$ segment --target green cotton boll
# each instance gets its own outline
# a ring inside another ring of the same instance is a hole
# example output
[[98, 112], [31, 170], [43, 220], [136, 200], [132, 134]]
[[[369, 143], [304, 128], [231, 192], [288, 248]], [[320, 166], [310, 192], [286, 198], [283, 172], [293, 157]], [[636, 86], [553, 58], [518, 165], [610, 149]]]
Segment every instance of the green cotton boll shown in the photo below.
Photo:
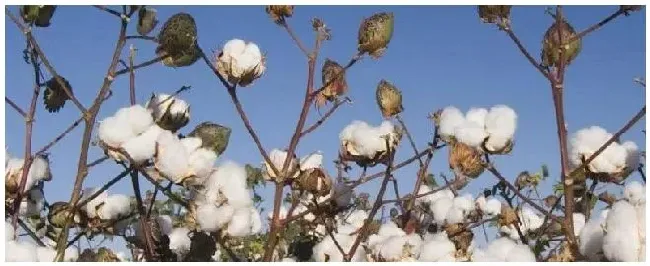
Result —
[[200, 59], [200, 52], [197, 47], [196, 49], [192, 49], [190, 53], [184, 53], [180, 55], [175, 56], [171, 56], [164, 58], [162, 62], [165, 66], [174, 67], [184, 67], [192, 65]]
[[157, 16], [157, 12], [155, 9], [147, 7], [139, 8], [138, 15], [137, 32], [141, 35], [145, 36], [149, 34], [156, 27], [158, 23]]
[[57, 6], [49, 5], [45, 5], [45, 6], [40, 7], [38, 16], [34, 24], [38, 27], [49, 27], [50, 25], [50, 21], [55, 11]]
[[201, 147], [209, 149], [215, 152], [219, 156], [225, 151], [228, 145], [230, 136], [232, 131], [230, 128], [215, 123], [209, 122], [203, 122], [197, 126], [188, 136], [191, 137], [199, 137], [202, 141], [202, 145]]
[[159, 44], [155, 52], [160, 56], [165, 55], [170, 55], [175, 57], [193, 53], [196, 48], [197, 32], [197, 28], [194, 20], [192, 16], [186, 13], [177, 13], [167, 20], [164, 24], [158, 36]]
[[382, 13], [377, 13], [370, 17], [363, 20], [360, 26], [358, 34], [358, 51], [362, 53], [368, 53], [374, 58], [378, 58], [382, 56], [393, 35], [394, 23], [394, 17], [393, 13], [380, 12]]
[[[567, 66], [577, 57], [581, 50], [582, 46], [581, 37], [569, 43], [567, 43], [570, 39], [575, 37], [577, 34], [573, 27], [567, 21], [562, 21], [559, 23], [555, 22], [551, 27], [549, 27], [544, 36], [542, 54], [542, 65], [547, 66], [558, 67], [560, 64], [560, 55], [562, 50], [565, 51], [564, 61], [564, 65]], [[561, 33], [561, 44], [560, 41], [560, 31]], [[562, 43], [566, 43], [565, 44], [562, 48]]]

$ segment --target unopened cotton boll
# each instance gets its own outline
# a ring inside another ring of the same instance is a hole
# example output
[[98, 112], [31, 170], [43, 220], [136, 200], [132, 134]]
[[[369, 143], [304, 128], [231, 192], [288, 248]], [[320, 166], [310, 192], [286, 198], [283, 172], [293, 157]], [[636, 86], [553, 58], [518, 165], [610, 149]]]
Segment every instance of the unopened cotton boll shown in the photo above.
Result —
[[163, 129], [156, 125], [152, 125], [152, 126], [140, 135], [130, 139], [124, 143], [121, 146], [129, 155], [136, 163], [140, 163], [149, 159], [153, 158], [156, 150], [156, 141], [159, 135]]
[[352, 195], [353, 189], [349, 186], [342, 182], [340, 183], [336, 183], [333, 189], [333, 192], [336, 198], [335, 199], [337, 206], [347, 206], [350, 202], [352, 198]]
[[189, 236], [190, 232], [188, 228], [174, 228], [169, 235], [169, 249], [180, 258], [181, 258], [189, 252], [191, 244], [191, 240]]
[[645, 186], [636, 181], [633, 181], [626, 184], [624, 191], [624, 197], [630, 204], [635, 205], [645, 204]]
[[246, 208], [239, 208], [241, 209], [236, 209], [233, 215], [232, 219], [228, 225], [227, 232], [230, 236], [237, 237], [243, 237], [251, 234], [251, 229], [252, 225], [251, 220], [251, 214], [250, 209]]
[[440, 134], [447, 137], [454, 136], [457, 127], [461, 126], [465, 121], [465, 117], [461, 111], [458, 108], [451, 106], [444, 108], [440, 114], [439, 121], [439, 127], [438, 129]]
[[422, 244], [420, 252], [419, 261], [428, 262], [456, 262], [455, 255], [456, 249], [454, 243], [450, 241], [445, 231], [434, 235], [429, 240]]
[[127, 215], [131, 212], [130, 198], [128, 196], [120, 194], [109, 195], [104, 201], [104, 204], [99, 208], [98, 213], [99, 218], [105, 220], [112, 220], [117, 219], [121, 217], [125, 217]]
[[317, 151], [306, 156], [300, 160], [300, 170], [303, 171], [314, 168], [320, 168], [322, 165], [323, 156], [321, 152]]
[[606, 223], [606, 233], [603, 240], [603, 249], [605, 257], [610, 261], [629, 262], [640, 261], [641, 245], [641, 241], [639, 233], [639, 228], [636, 210], [631, 204], [626, 201], [617, 201], [612, 207], [607, 216]]

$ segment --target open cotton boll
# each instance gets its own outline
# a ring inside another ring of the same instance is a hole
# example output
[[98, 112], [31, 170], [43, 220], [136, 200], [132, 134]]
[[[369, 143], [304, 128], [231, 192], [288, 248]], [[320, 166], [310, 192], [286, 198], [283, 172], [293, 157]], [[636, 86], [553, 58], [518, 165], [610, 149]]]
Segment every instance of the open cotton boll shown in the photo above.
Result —
[[454, 136], [457, 127], [461, 126], [465, 121], [465, 117], [461, 111], [457, 107], [450, 106], [443, 109], [440, 115], [439, 124], [439, 133], [444, 136]]
[[135, 105], [119, 109], [115, 115], [118, 120], [123, 121], [127, 121], [130, 129], [134, 135], [140, 134], [146, 130], [154, 123], [153, 118], [150, 112], [144, 107], [140, 105]]
[[109, 220], [117, 219], [121, 217], [125, 217], [127, 215], [131, 212], [130, 198], [128, 196], [120, 194], [109, 195], [105, 200], [104, 203], [98, 210], [98, 215], [100, 219]]
[[406, 243], [406, 238], [399, 236], [391, 236], [381, 243], [376, 253], [385, 259], [391, 261], [399, 260], [402, 256], [403, 247]]
[[228, 56], [242, 54], [246, 49], [246, 42], [240, 39], [234, 39], [227, 41], [223, 48], [223, 50], [224, 56]]
[[189, 169], [190, 167], [192, 173], [201, 179], [208, 176], [212, 172], [214, 164], [218, 156], [211, 150], [203, 148], [199, 148], [190, 154], [188, 159], [189, 165]]
[[155, 153], [156, 147], [156, 141], [162, 129], [158, 126], [154, 124], [142, 134], [131, 139], [122, 144], [121, 148], [125, 150], [129, 155], [136, 163], [140, 163], [149, 159], [153, 157]]
[[[91, 200], [81, 209], [86, 212], [86, 213], [89, 218], [93, 218], [97, 217], [98, 207], [105, 202], [108, 197], [107, 191], [102, 191], [98, 196]], [[89, 198], [97, 192], [100, 189], [92, 187], [90, 188], [83, 189], [81, 201], [84, 201]]]
[[[430, 198], [432, 203], [438, 200], [439, 199], [444, 198], [448, 199], [453, 200], [455, 197], [454, 193], [449, 189], [442, 189], [444, 190], [440, 190], [430, 195], [432, 196]], [[437, 189], [439, 188], [434, 188], [434, 190]]]
[[69, 246], [71, 247], [66, 248], [64, 257], [64, 261], [67, 262], [76, 262], [79, 256], [79, 252], [78, 248], [74, 246]]
[[485, 128], [489, 137], [485, 146], [492, 150], [501, 150], [507, 145], [508, 141], [512, 140], [516, 129], [517, 119], [517, 115], [515, 111], [509, 107], [504, 105], [498, 105], [491, 108], [485, 119]]
[[626, 201], [617, 201], [612, 207], [607, 216], [605, 229], [606, 233], [603, 240], [603, 249], [605, 257], [610, 261], [628, 262], [639, 261], [639, 256], [641, 249], [638, 223], [636, 210], [631, 204]]
[[[570, 161], [573, 167], [581, 166], [583, 158], [588, 158], [593, 154], [605, 143], [613, 136], [604, 129], [597, 126], [593, 126], [578, 131], [571, 136], [569, 150], [570, 156]], [[628, 157], [628, 150], [624, 147], [615, 142], [610, 145], [589, 164], [589, 168], [592, 172], [601, 173], [615, 173], [622, 170], [626, 165]], [[627, 144], [630, 150], [634, 150], [631, 144]]]
[[523, 207], [520, 212], [519, 214], [521, 221], [523, 225], [526, 229], [526, 231], [530, 231], [538, 229], [543, 223], [543, 217], [541, 217], [534, 212], [531, 208], [527, 207]]
[[246, 188], [246, 169], [234, 162], [228, 161], [219, 166], [210, 176], [206, 185], [207, 191], [220, 191], [227, 199], [229, 204], [236, 208], [244, 207], [248, 207], [252, 205], [252, 200], [250, 195], [250, 191]]
[[33, 244], [26, 242], [8, 241], [10, 242], [5, 242], [5, 262], [37, 262], [38, 260], [37, 252], [36, 248]]
[[230, 236], [237, 237], [241, 237], [246, 236], [251, 234], [251, 229], [252, 225], [251, 220], [251, 213], [249, 208], [241, 208], [235, 210], [232, 219], [228, 225], [227, 232]]
[[180, 140], [180, 141], [183, 146], [188, 154], [191, 153], [201, 147], [202, 143], [202, 141], [200, 138], [196, 137], [186, 137], [181, 139]]
[[356, 210], [349, 214], [349, 215], [345, 220], [346, 223], [351, 225], [358, 229], [362, 227], [365, 221], [368, 217], [368, 213], [366, 211], [362, 210]]
[[191, 240], [189, 236], [190, 232], [189, 229], [181, 227], [182, 228], [174, 228], [169, 235], [169, 249], [180, 258], [187, 254], [190, 250], [191, 244]]
[[317, 151], [306, 156], [300, 160], [300, 170], [303, 171], [308, 170], [306, 169], [320, 168], [322, 165], [323, 156], [321, 152]]
[[[328, 262], [343, 262], [343, 257], [341, 253], [338, 249], [331, 236], [327, 235], [317, 244], [313, 248], [312, 259], [317, 262], [325, 262], [327, 257], [329, 258]], [[350, 250], [354, 241], [354, 237], [347, 234], [339, 233], [333, 235], [341, 247], [345, 250]], [[365, 261], [365, 257], [366, 255], [365, 251], [362, 247], [358, 247], [356, 251], [351, 260], [353, 262], [360, 262]]]
[[119, 147], [123, 143], [136, 136], [136, 135], [130, 128], [128, 121], [122, 121], [115, 117], [108, 117], [103, 120], [99, 122], [98, 135], [100, 140], [110, 147]]
[[444, 222], [447, 215], [447, 213], [452, 206], [453, 204], [453, 200], [445, 197], [444, 197], [437, 200], [430, 206], [430, 210], [432, 211], [434, 219], [436, 223], [441, 224]]
[[536, 262], [536, 258], [534, 253], [532, 252], [528, 246], [524, 245], [517, 244], [511, 249], [506, 258], [506, 262]]
[[579, 236], [581, 231], [584, 227], [586, 222], [585, 219], [585, 215], [581, 213], [573, 213], [573, 224], [574, 232], [575, 236]]
[[465, 118], [466, 122], [472, 122], [477, 124], [480, 128], [485, 129], [486, 118], [488, 113], [488, 110], [484, 108], [470, 108], [466, 114]]
[[254, 234], [258, 234], [262, 232], [262, 223], [260, 214], [258, 210], [253, 207], [250, 208], [251, 226], [251, 233]]
[[484, 195], [480, 195], [475, 201], [476, 207], [480, 210], [484, 212], [485, 212], [486, 207], [487, 205], [487, 201]]
[[489, 243], [485, 251], [482, 254], [480, 253], [476, 255], [483, 255], [481, 256], [473, 256], [472, 260], [476, 262], [485, 261], [498, 261], [503, 262], [507, 261], [509, 253], [517, 244], [511, 240], [505, 237], [501, 237]]
[[633, 181], [628, 183], [627, 183], [624, 190], [624, 197], [627, 201], [633, 205], [645, 204], [645, 187], [637, 181]]
[[487, 135], [485, 129], [482, 125], [475, 122], [466, 120], [464, 123], [456, 127], [454, 134], [457, 140], [472, 147], [480, 147], [483, 143]]
[[420, 252], [419, 261], [428, 262], [455, 262], [456, 260], [454, 255], [456, 251], [454, 243], [450, 241], [448, 237], [446, 232], [442, 232], [434, 235], [429, 240], [422, 244]]
[[196, 216], [196, 220], [202, 231], [211, 232], [215, 232], [221, 228], [225, 223], [219, 221], [221, 218], [223, 221], [223, 217], [220, 217], [220, 210], [216, 205], [208, 203], [209, 204], [202, 204], [198, 206], [196, 210], [197, 214]]
[[[287, 214], [287, 210], [285, 206], [280, 206], [279, 213], [279, 218], [280, 220], [285, 219]], [[270, 222], [273, 218], [273, 210], [271, 209], [267, 214], [267, 218]], [[294, 212], [295, 214], [295, 211]]]
[[590, 261], [600, 261], [602, 257], [603, 245], [603, 239], [604, 235], [603, 226], [605, 221], [602, 217], [599, 219], [592, 219], [588, 221], [580, 232], [579, 239], [579, 249], [580, 253], [586, 257]]
[[497, 199], [495, 198], [490, 198], [487, 202], [485, 209], [483, 210], [485, 214], [492, 215], [496, 215], [500, 214], [501, 210], [502, 203]]
[[630, 168], [631, 169], [635, 169], [639, 167], [641, 158], [640, 153], [638, 149], [638, 147], [634, 142], [630, 141], [627, 141], [620, 145], [625, 149], [627, 153], [626, 160], [626, 166]]
[[156, 169], [172, 181], [177, 183], [187, 176], [189, 168], [189, 154], [179, 139], [169, 131], [161, 131], [157, 139], [158, 151], [155, 163]]

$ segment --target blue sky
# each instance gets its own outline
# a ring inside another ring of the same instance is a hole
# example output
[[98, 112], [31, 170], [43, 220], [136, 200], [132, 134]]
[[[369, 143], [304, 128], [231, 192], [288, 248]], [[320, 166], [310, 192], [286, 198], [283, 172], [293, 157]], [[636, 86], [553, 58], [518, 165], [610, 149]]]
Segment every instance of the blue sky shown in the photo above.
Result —
[[[465, 111], [471, 107], [490, 107], [497, 104], [509, 104], [519, 115], [515, 147], [511, 155], [496, 157], [496, 165], [505, 176], [513, 178], [522, 170], [536, 171], [544, 163], [549, 165], [552, 182], [559, 178], [559, 156], [554, 112], [549, 84], [519, 52], [511, 40], [494, 26], [480, 23], [475, 6], [453, 7], [350, 6], [346, 7], [299, 6], [289, 21], [299, 36], [311, 48], [314, 39], [310, 19], [319, 16], [332, 30], [332, 40], [324, 43], [318, 63], [318, 70], [326, 56], [343, 64], [356, 52], [357, 31], [361, 19], [381, 10], [395, 13], [394, 36], [384, 57], [378, 60], [366, 58], [359, 62], [348, 72], [349, 96], [355, 102], [338, 110], [318, 131], [306, 136], [297, 149], [299, 157], [321, 149], [331, 174], [335, 174], [332, 161], [337, 157], [339, 132], [353, 120], [362, 120], [378, 125], [382, 119], [375, 101], [375, 88], [380, 79], [387, 79], [402, 90], [405, 110], [402, 115], [421, 150], [430, 139], [434, 129], [426, 114], [452, 104]], [[198, 26], [199, 42], [205, 51], [218, 50], [228, 39], [237, 38], [256, 42], [267, 55], [267, 73], [250, 87], [239, 89], [240, 100], [267, 150], [287, 147], [302, 105], [307, 74], [307, 61], [283, 29], [270, 21], [262, 7], [157, 6], [160, 25], [175, 12], [187, 12], [193, 15]], [[567, 70], [565, 89], [566, 113], [569, 133], [596, 124], [614, 133], [645, 104], [645, 91], [632, 82], [632, 78], [645, 76], [645, 10], [627, 17], [622, 17], [583, 39], [583, 51]], [[66, 6], [58, 8], [49, 28], [36, 29], [35, 36], [58, 72], [70, 81], [76, 95], [85, 106], [89, 106], [101, 84], [110, 60], [119, 30], [119, 19], [91, 7]], [[184, 133], [203, 121], [214, 121], [234, 129], [228, 149], [220, 159], [259, 164], [262, 159], [235, 110], [225, 90], [203, 61], [189, 67], [173, 69], [159, 64], [136, 72], [137, 101], [143, 104], [153, 92], [172, 92], [184, 85], [192, 85], [192, 90], [180, 96], [191, 104], [192, 118]], [[5, 17], [6, 96], [26, 109], [30, 99], [33, 79], [31, 67], [22, 61], [25, 40], [12, 22]], [[53, 181], [46, 184], [46, 197], [49, 202], [68, 200], [73, 186], [82, 130], [80, 126], [51, 150]], [[532, 55], [539, 58], [542, 36], [553, 20], [541, 6], [514, 7], [512, 14], [513, 28]], [[40, 148], [79, 117], [78, 111], [70, 101], [59, 113], [48, 114], [39, 100], [33, 144], [34, 150]], [[580, 7], [565, 7], [565, 15], [576, 29], [583, 29], [614, 12], [618, 6]], [[23, 157], [24, 137], [24, 121], [11, 108], [5, 108], [6, 144], [11, 155]], [[123, 75], [112, 84], [113, 97], [103, 105], [99, 117], [103, 118], [128, 105], [128, 75]], [[119, 173], [119, 167], [107, 162], [91, 170], [83, 186], [99, 186]], [[412, 190], [417, 166], [412, 166], [396, 173], [402, 194]], [[154, 58], [154, 44], [139, 39], [128, 42], [139, 49], [136, 63]], [[622, 137], [645, 148], [645, 118]], [[449, 173], [446, 148], [435, 155], [429, 170], [434, 174]], [[496, 179], [487, 172], [465, 189], [475, 195], [482, 188], [494, 184]], [[130, 182], [125, 179], [108, 191], [119, 193], [132, 193]], [[396, 161], [411, 157], [412, 151], [408, 145], [401, 145]], [[103, 155], [98, 147], [91, 147], [90, 161]], [[373, 195], [378, 188], [378, 181], [363, 187]], [[272, 193], [269, 189], [261, 194], [268, 202], [272, 202]], [[307, 124], [318, 119], [318, 113], [311, 111]], [[131, 36], [137, 34], [133, 22], [128, 31]], [[126, 59], [129, 51], [125, 48], [121, 58]], [[19, 9], [11, 7], [15, 15]]]

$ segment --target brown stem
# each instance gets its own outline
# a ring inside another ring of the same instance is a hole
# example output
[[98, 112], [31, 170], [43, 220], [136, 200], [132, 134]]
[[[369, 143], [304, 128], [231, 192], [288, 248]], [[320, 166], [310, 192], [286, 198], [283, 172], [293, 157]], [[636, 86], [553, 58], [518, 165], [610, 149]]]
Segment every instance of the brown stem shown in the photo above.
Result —
[[71, 92], [70, 88], [67, 87], [65, 83], [52, 66], [36, 41], [31, 32], [31, 28], [28, 28], [21, 23], [9, 10], [6, 6], [5, 9], [5, 13], [14, 23], [21, 31], [25, 36], [27, 40], [32, 46], [41, 61], [51, 75], [52, 75], [71, 101], [75, 104], [82, 114], [86, 114], [86, 109], [81, 104], [78, 100]]
[[386, 167], [385, 175], [373, 206], [358, 235], [348, 254], [348, 262], [353, 257], [362, 240], [366, 238], [369, 233], [369, 229], [368, 228], [378, 210], [382, 206], [382, 202], [385, 191], [387, 187], [387, 184], [391, 176], [392, 167], [394, 156], [395, 156], [394, 151], [390, 148], [389, 143], [387, 138], [386, 141], [386, 145], [387, 151], [389, 155], [389, 161]]
[[145, 242], [145, 254], [146, 260], [150, 262], [153, 261], [154, 253], [154, 249], [152, 241], [152, 236], [149, 225], [147, 220], [146, 211], [142, 200], [141, 193], [138, 176], [138, 170], [131, 170], [131, 179], [137, 205], [137, 209], [140, 217], [140, 222], [142, 229], [143, 227]]
[[28, 117], [27, 116], [27, 114], [17, 105], [11, 100], [9, 98], [5, 96], [5, 102], [21, 115], [24, 118]]
[[38, 155], [36, 156], [44, 154], [52, 147], [61, 140], [69, 133], [80, 124], [83, 120], [83, 116], [74, 121], [66, 130], [65, 130], [60, 134], [57, 136], [50, 142], [40, 149], [34, 154]]
[[129, 68], [130, 72], [129, 79], [130, 102], [132, 106], [136, 104], [135, 82], [135, 72], [134, 65], [135, 49], [133, 45], [131, 45], [129, 51]]

